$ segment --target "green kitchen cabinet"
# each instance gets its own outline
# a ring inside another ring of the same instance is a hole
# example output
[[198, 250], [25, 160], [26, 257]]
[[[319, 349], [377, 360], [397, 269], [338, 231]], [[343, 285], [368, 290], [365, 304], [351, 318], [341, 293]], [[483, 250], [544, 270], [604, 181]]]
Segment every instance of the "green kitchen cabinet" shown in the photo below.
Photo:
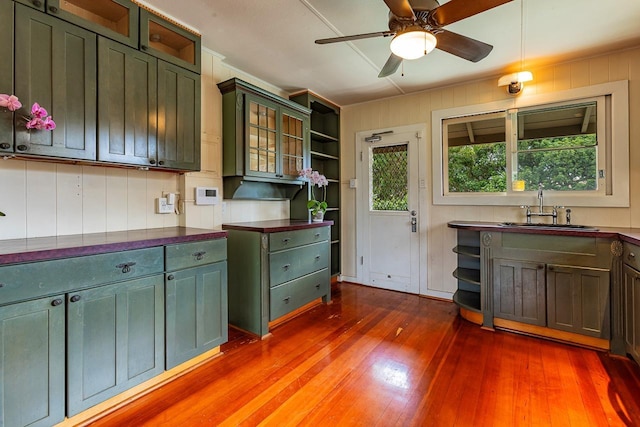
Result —
[[199, 171], [201, 162], [201, 86], [200, 75], [164, 61], [158, 59], [158, 86], [157, 93], [158, 109], [157, 144], [157, 166], [169, 169]]
[[[225, 198], [290, 198], [298, 192], [304, 183], [298, 175], [298, 171], [310, 165], [309, 125], [310, 115], [309, 109], [289, 100], [277, 96], [236, 78], [217, 84], [223, 96], [223, 169]], [[274, 184], [270, 188], [265, 184]]]
[[624, 320], [624, 338], [626, 352], [632, 356], [640, 364], [640, 246], [625, 243], [624, 248], [623, 284], [624, 288], [623, 306]]
[[186, 27], [180, 26], [144, 8], [143, 7], [140, 11], [140, 49], [158, 58], [196, 73], [200, 75], [201, 69], [201, 39], [200, 35], [186, 29]]
[[98, 61], [100, 72], [98, 78], [99, 95], [98, 104], [98, 161], [145, 166], [154, 166], [157, 161], [157, 59], [144, 53], [105, 38], [98, 38]]
[[610, 272], [606, 269], [591, 268], [549, 264], [547, 268], [547, 325], [551, 328], [606, 339], [610, 338], [610, 310], [609, 306]]
[[541, 263], [506, 259], [493, 259], [494, 317], [536, 325], [546, 326], [546, 318], [545, 266]]
[[[4, 1], [0, 3], [0, 22], [3, 22], [3, 30], [0, 34], [0, 58], [3, 58], [0, 62], [0, 93], [9, 95], [14, 93], [13, 82], [14, 77], [13, 72], [14, 63], [13, 65], [14, 9], [14, 3], [9, 1]], [[12, 149], [14, 132], [13, 127], [14, 114], [3, 108], [0, 111], [0, 151], [5, 150]]]
[[164, 285], [163, 274], [124, 282], [68, 294], [67, 335], [67, 355], [68, 415], [72, 416], [155, 376], [164, 371]]
[[0, 307], [0, 425], [6, 427], [39, 426], [48, 427], [64, 420], [65, 414], [65, 310], [64, 295], [58, 295]]
[[[23, 107], [15, 113], [15, 150], [17, 154], [88, 160], [96, 159], [97, 50], [95, 33], [83, 29], [20, 4], [15, 4], [15, 95], [19, 97]], [[53, 131], [27, 130], [25, 117], [30, 115], [33, 102], [38, 102], [53, 118], [57, 126]], [[13, 147], [2, 151], [14, 151]]]
[[165, 248], [165, 264], [168, 271], [165, 275], [166, 309], [166, 369], [170, 369], [228, 341], [227, 262], [227, 251], [226, 238], [216, 240], [170, 245]]
[[326, 303], [331, 302], [330, 275], [329, 265], [330, 255], [330, 227], [326, 226], [274, 232], [242, 229], [242, 224], [227, 224], [222, 227], [234, 227], [228, 229], [229, 263], [230, 286], [229, 291], [229, 321], [232, 325], [262, 337], [269, 333], [269, 323], [290, 313], [319, 298]]
[[134, 47], [138, 47], [138, 27], [139, 7], [129, 0], [15, 0], [21, 3], [94, 32], [105, 36], [124, 44]]

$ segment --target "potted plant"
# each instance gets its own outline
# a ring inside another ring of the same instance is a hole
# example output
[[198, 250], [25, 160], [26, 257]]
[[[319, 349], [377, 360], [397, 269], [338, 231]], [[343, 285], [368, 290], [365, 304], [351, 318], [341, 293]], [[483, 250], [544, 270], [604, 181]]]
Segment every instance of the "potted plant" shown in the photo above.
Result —
[[[307, 207], [311, 213], [312, 221], [317, 222], [322, 222], [324, 219], [324, 215], [327, 209], [326, 194], [326, 187], [328, 184], [328, 179], [317, 171], [315, 171], [311, 168], [306, 168], [299, 171], [299, 176], [306, 180], [309, 184], [311, 189], [310, 193], [311, 197], [307, 203]], [[322, 188], [322, 200], [318, 200], [315, 195], [314, 187]]]

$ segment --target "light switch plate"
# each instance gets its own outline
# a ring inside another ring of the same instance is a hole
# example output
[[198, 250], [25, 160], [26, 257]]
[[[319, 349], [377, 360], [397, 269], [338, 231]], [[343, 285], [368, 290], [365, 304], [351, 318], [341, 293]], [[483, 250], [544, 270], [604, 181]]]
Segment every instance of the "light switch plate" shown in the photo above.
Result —
[[156, 199], [156, 212], [160, 214], [169, 214], [174, 212], [174, 205], [172, 205], [168, 204], [167, 199], [168, 198], [163, 197], [161, 198]]

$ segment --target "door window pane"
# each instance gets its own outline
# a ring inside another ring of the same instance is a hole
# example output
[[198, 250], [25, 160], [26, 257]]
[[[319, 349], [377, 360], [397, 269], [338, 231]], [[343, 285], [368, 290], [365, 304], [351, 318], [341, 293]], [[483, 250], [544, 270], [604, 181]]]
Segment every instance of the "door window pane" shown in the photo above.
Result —
[[382, 147], [376, 147], [372, 149], [371, 175], [372, 190], [371, 201], [371, 210], [408, 211], [408, 144], [397, 145]]

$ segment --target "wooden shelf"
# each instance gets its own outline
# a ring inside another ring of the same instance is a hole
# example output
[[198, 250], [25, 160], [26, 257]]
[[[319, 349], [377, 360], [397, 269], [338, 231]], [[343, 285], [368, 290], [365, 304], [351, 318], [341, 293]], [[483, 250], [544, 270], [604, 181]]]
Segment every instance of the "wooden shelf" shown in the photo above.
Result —
[[462, 290], [457, 290], [454, 295], [453, 298], [454, 303], [459, 306], [475, 312], [481, 312], [481, 301], [479, 292], [474, 292]]
[[463, 255], [464, 255], [476, 258], [480, 258], [480, 249], [479, 247], [469, 246], [456, 246], [453, 250], [453, 252]]
[[312, 139], [315, 141], [326, 143], [329, 142], [338, 142], [338, 138], [319, 132], [318, 131], [310, 130], [310, 134]]
[[336, 156], [331, 155], [315, 151], [311, 151], [312, 158], [313, 157], [334, 160], [338, 160], [340, 159]]
[[480, 272], [479, 270], [458, 267], [453, 273], [453, 276], [462, 281], [480, 286], [481, 285]]

